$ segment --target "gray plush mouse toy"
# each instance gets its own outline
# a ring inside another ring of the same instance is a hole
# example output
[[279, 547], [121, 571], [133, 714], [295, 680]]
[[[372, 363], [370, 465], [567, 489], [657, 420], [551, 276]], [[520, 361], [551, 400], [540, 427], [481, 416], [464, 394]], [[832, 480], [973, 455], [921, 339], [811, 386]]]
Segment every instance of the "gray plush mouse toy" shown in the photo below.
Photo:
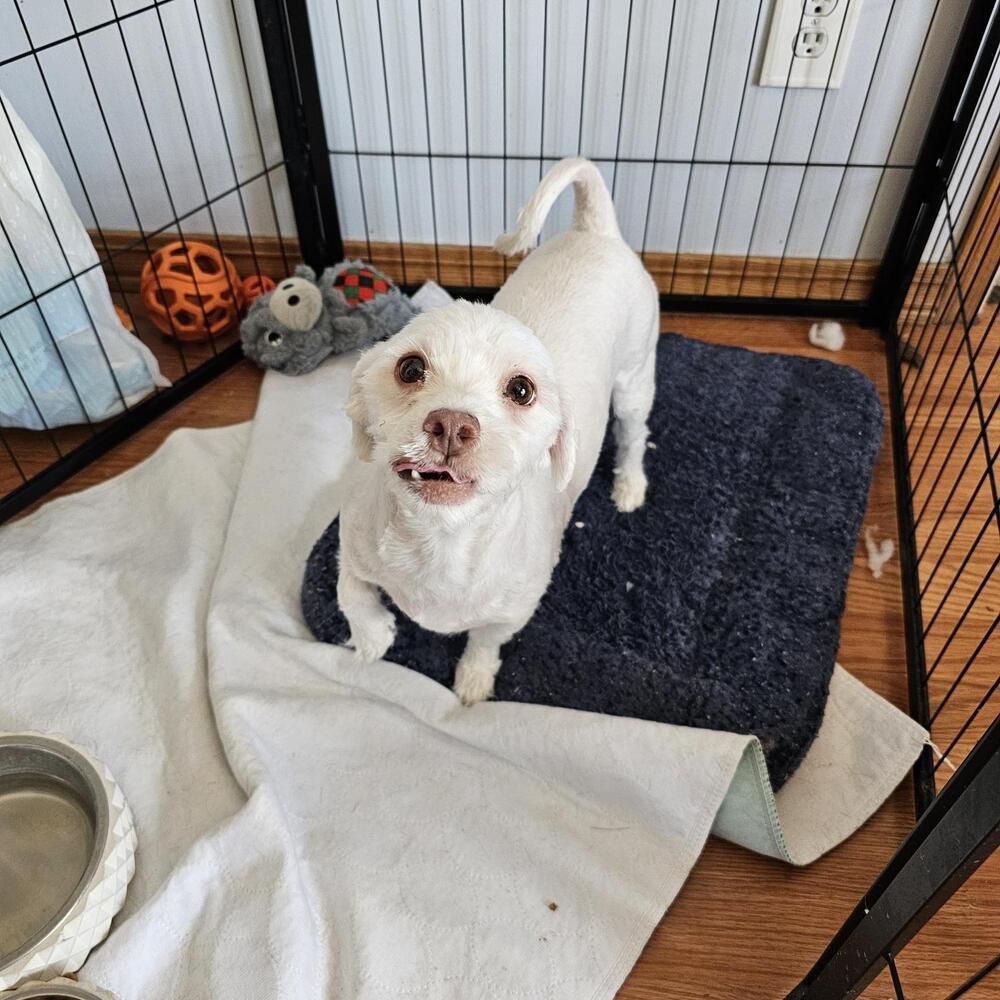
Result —
[[292, 276], [281, 281], [273, 291], [255, 299], [241, 325], [241, 336], [245, 355], [258, 365], [291, 375], [301, 375], [313, 370], [329, 355], [361, 348], [396, 333], [419, 311], [393, 283], [369, 265], [359, 260], [350, 260], [325, 270], [318, 282], [312, 268], [301, 264]]

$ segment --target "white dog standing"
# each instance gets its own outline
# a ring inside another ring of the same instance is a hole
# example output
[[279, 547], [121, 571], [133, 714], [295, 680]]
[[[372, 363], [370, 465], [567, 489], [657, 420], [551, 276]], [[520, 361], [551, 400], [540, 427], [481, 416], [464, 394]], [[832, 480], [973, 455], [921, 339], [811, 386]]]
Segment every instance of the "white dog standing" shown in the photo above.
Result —
[[554, 199], [572, 182], [576, 191], [574, 227], [531, 252], [488, 305], [459, 302], [421, 314], [394, 337], [363, 354], [355, 369], [348, 411], [354, 425], [355, 461], [340, 518], [339, 605], [350, 626], [351, 644], [366, 662], [382, 658], [393, 642], [396, 621], [380, 599], [380, 589], [412, 620], [435, 633], [468, 633], [467, 645], [457, 667], [454, 690], [466, 705], [490, 697], [501, 661], [499, 649], [529, 621], [550, 581], [573, 506], [593, 472], [603, 440], [610, 405], [614, 412], [617, 450], [613, 500], [622, 513], [637, 509], [645, 499], [646, 422], [653, 400], [659, 302], [653, 281], [621, 236], [610, 196], [599, 172], [588, 160], [566, 159], [551, 169], [519, 217], [517, 230], [498, 239], [496, 249], [510, 256], [533, 247]]

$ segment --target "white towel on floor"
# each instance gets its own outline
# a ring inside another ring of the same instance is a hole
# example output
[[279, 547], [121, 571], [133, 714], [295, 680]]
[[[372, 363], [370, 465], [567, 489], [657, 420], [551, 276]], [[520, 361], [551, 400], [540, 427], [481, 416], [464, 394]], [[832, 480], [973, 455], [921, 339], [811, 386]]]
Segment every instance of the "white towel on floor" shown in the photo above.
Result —
[[129, 998], [188, 1000], [303, 998], [469, 1000], [612, 998], [660, 917], [680, 889], [711, 829], [758, 851], [804, 865], [854, 831], [904, 777], [926, 738], [919, 726], [837, 668], [821, 733], [802, 766], [774, 800], [754, 738], [539, 706], [497, 702], [461, 709], [451, 692], [419, 674], [391, 664], [358, 665], [350, 652], [313, 641], [300, 618], [298, 592], [309, 548], [337, 511], [351, 432], [343, 411], [352, 359], [338, 359], [300, 379], [268, 374], [254, 423], [219, 431], [179, 431], [145, 464], [107, 484], [59, 501], [0, 531], [0, 626], [3, 666], [0, 730], [38, 729], [61, 733], [88, 747], [111, 767], [134, 808], [139, 840], [137, 875], [113, 932], [85, 965], [86, 977]]

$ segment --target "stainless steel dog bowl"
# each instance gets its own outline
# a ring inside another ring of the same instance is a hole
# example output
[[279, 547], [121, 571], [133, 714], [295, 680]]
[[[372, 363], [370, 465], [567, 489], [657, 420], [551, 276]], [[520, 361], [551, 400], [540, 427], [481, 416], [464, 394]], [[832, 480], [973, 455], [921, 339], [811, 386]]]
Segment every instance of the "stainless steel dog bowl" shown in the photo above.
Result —
[[120, 789], [105, 767], [80, 748], [55, 737], [32, 734], [0, 735], [0, 901], [0, 989], [8, 989], [26, 980], [45, 979], [79, 969], [91, 949], [106, 935], [112, 918], [124, 901], [126, 886], [134, 871], [135, 834], [131, 815]]

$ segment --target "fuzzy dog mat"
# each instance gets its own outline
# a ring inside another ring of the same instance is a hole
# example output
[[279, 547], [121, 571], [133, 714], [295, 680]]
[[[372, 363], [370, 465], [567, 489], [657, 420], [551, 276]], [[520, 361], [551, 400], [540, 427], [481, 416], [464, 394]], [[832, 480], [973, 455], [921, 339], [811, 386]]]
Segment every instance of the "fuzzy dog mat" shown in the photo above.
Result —
[[[610, 500], [612, 450], [609, 435], [594, 477], [577, 504], [552, 583], [530, 624], [506, 646], [495, 697], [756, 735], [764, 748], [774, 786], [781, 786], [800, 763], [820, 727], [834, 664], [846, 587], [882, 430], [882, 410], [873, 384], [854, 369], [826, 361], [755, 353], [670, 335], [662, 338], [657, 363], [657, 397], [650, 423], [649, 490], [646, 506], [630, 516], [617, 513]], [[303, 616], [318, 639], [344, 643], [349, 632], [336, 604], [338, 529], [336, 520], [319, 539], [308, 561], [302, 594]], [[449, 685], [465, 637], [432, 635], [404, 618], [396, 609], [401, 628], [387, 658]]]

